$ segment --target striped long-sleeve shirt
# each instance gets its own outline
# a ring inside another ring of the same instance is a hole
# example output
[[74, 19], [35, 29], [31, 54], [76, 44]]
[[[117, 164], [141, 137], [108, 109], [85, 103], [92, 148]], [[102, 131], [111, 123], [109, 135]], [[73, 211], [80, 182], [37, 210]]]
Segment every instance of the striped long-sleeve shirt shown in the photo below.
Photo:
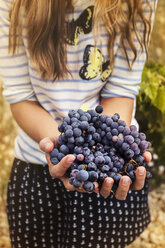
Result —
[[[138, 93], [141, 76], [146, 58], [145, 52], [141, 53], [139, 44], [135, 35], [134, 39], [137, 49], [138, 55], [131, 71], [129, 68], [124, 51], [120, 43], [120, 35], [118, 31], [114, 46], [114, 53], [115, 57], [113, 70], [109, 67], [110, 61], [108, 51], [108, 35], [103, 23], [100, 23], [101, 27], [100, 29], [99, 40], [97, 37], [97, 48], [94, 50], [95, 42], [91, 28], [86, 25], [91, 23], [90, 18], [92, 18], [93, 10], [94, 0], [73, 0], [74, 12], [67, 12], [66, 20], [69, 24], [74, 22], [75, 30], [66, 38], [67, 46], [67, 67], [71, 73], [65, 80], [43, 80], [40, 75], [32, 65], [28, 50], [26, 27], [23, 28], [23, 36], [22, 43], [19, 49], [19, 53], [15, 55], [8, 54], [8, 47], [9, 27], [10, 23], [9, 16], [9, 11], [11, 7], [11, 0], [0, 0], [0, 73], [3, 80], [3, 95], [10, 104], [19, 102], [25, 100], [34, 101], [38, 101], [43, 108], [52, 115], [55, 121], [60, 123], [67, 114], [70, 109], [79, 109], [85, 102], [90, 108], [94, 108], [99, 103], [100, 97], [107, 98], [122, 96], [123, 97], [135, 98]], [[39, 164], [41, 163], [46, 164], [45, 154], [39, 149], [39, 145], [21, 129], [15, 140], [15, 156], [21, 160]], [[143, 34], [143, 25], [141, 20], [137, 18], [137, 26], [139, 31]], [[146, 8], [146, 0], [143, 0], [145, 15], [149, 15], [149, 9]], [[133, 58], [133, 54], [128, 47], [128, 52], [130, 63]], [[149, 0], [153, 8], [152, 25], [154, 17], [154, 0]], [[134, 112], [133, 114], [132, 122], [134, 122]]]

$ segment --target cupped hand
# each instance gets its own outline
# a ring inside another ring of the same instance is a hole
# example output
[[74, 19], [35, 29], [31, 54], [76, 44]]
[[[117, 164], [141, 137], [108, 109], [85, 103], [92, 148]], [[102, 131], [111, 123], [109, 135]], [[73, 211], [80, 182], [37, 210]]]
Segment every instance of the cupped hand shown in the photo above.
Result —
[[[129, 190], [141, 190], [144, 186], [146, 175], [146, 171], [145, 167], [141, 166], [139, 166], [136, 171], [136, 179], [130, 188], [130, 178], [127, 176], [122, 176], [119, 182], [119, 185], [115, 193], [115, 195], [116, 199], [121, 200], [125, 200], [127, 196]], [[107, 177], [104, 181], [103, 186], [100, 191], [103, 197], [107, 198], [110, 194], [112, 189], [113, 183], [113, 179], [109, 177]], [[151, 161], [152, 157], [151, 158], [151, 153], [147, 151], [148, 152], [143, 153], [143, 158], [144, 156], [145, 160], [147, 163]], [[107, 183], [107, 188], [106, 186]]]
[[[69, 178], [65, 176], [67, 170], [71, 165], [75, 159], [74, 155], [70, 154], [66, 155], [58, 164], [54, 165], [51, 163], [49, 154], [57, 143], [58, 139], [55, 137], [47, 137], [43, 139], [42, 139], [39, 144], [41, 150], [45, 152], [46, 153], [46, 157], [48, 164], [50, 175], [55, 178], [59, 178], [63, 183], [66, 189], [71, 191], [75, 191], [75, 190], [79, 192], [87, 193], [83, 188], [83, 183], [80, 188], [76, 188], [72, 185], [69, 182]], [[146, 171], [145, 167], [141, 166], [139, 166], [136, 171], [136, 179], [130, 188], [130, 179], [127, 175], [121, 177], [119, 184], [119, 185], [115, 193], [115, 195], [116, 199], [120, 200], [124, 200], [127, 196], [129, 190], [140, 190], [143, 188], [145, 181], [146, 175]], [[114, 181], [111, 177], [107, 177], [104, 181], [100, 190], [99, 191], [99, 186], [97, 182], [94, 182], [95, 186], [95, 190], [94, 191], [95, 193], [99, 193], [105, 198], [106, 198], [110, 195], [113, 185]], [[145, 159], [146, 163], [151, 161], [151, 153], [146, 151], [143, 155]]]
[[[83, 188], [83, 183], [80, 188], [76, 188], [69, 183], [69, 178], [65, 176], [67, 170], [71, 165], [75, 159], [75, 156], [71, 154], [66, 155], [65, 157], [61, 159], [61, 161], [57, 164], [55, 165], [51, 163], [50, 158], [50, 154], [49, 154], [57, 143], [58, 139], [55, 137], [50, 137], [52, 138], [46, 137], [39, 142], [39, 145], [40, 149], [46, 153], [46, 158], [48, 163], [49, 171], [49, 172], [52, 177], [60, 179], [63, 183], [66, 189], [72, 191], [77, 190], [75, 191], [87, 193]], [[94, 182], [95, 186], [95, 188], [94, 192], [97, 193], [99, 192], [98, 186], [99, 186], [97, 182]]]

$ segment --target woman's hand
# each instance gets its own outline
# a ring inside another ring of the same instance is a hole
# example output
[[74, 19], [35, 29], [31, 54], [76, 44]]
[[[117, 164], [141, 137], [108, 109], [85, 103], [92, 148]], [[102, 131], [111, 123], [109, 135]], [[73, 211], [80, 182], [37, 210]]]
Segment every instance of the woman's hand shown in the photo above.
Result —
[[[41, 150], [45, 152], [46, 154], [46, 158], [48, 163], [50, 175], [55, 178], [59, 178], [63, 183], [66, 189], [73, 191], [75, 190], [79, 192], [83, 192], [86, 193], [86, 192], [83, 188], [83, 183], [80, 188], [76, 188], [69, 183], [69, 178], [65, 176], [67, 170], [71, 165], [75, 159], [74, 155], [70, 154], [69, 154], [62, 159], [57, 165], [53, 165], [50, 160], [50, 156], [49, 154], [57, 143], [58, 138], [54, 137], [47, 137], [43, 139], [42, 139], [39, 144]], [[128, 193], [129, 189], [134, 190], [140, 190], [143, 188], [145, 181], [146, 173], [146, 169], [142, 166], [141, 166], [137, 168], [136, 173], [136, 179], [134, 183], [133, 183], [130, 188], [130, 178], [127, 176], [123, 176], [120, 180], [119, 185], [115, 193], [115, 197], [119, 200], [125, 200], [126, 197]], [[95, 186], [95, 188], [94, 192], [96, 193], [100, 193], [103, 197], [107, 198], [110, 195], [112, 187], [114, 182], [112, 178], [111, 177], [107, 177], [104, 181], [101, 189], [99, 191], [99, 186], [97, 182], [94, 182]], [[151, 160], [151, 155], [149, 152], [145, 152], [143, 155], [145, 158], [146, 162], [150, 162]]]
[[[42, 139], [39, 144], [41, 150], [45, 152], [46, 153], [46, 157], [48, 164], [50, 175], [55, 178], [59, 178], [63, 183], [66, 189], [67, 189], [71, 191], [77, 190], [76, 191], [87, 193], [86, 192], [83, 188], [83, 186], [79, 187], [81, 188], [76, 188], [69, 183], [69, 178], [65, 176], [67, 170], [71, 165], [75, 159], [74, 155], [70, 154], [66, 155], [58, 164], [54, 165], [51, 163], [49, 154], [57, 143], [58, 139], [55, 137], [50, 137], [52, 138], [47, 137], [43, 139]], [[95, 186], [95, 188], [94, 192], [97, 193], [99, 192], [98, 183], [96, 182], [94, 182]]]
[[[146, 175], [146, 170], [143, 166], [139, 166], [136, 171], [136, 179], [130, 188], [130, 178], [127, 176], [122, 176], [122, 178], [120, 180], [119, 185], [115, 193], [115, 197], [119, 200], [125, 200], [125, 199], [127, 196], [129, 190], [141, 190], [144, 186]], [[110, 185], [108, 190], [105, 190], [105, 188], [102, 188], [100, 192], [104, 197], [108, 197], [112, 188], [113, 182], [113, 180], [109, 177], [104, 180], [104, 183], [106, 183], [106, 181], [111, 182], [112, 185], [111, 186]], [[151, 153], [149, 152], [145, 152], [143, 155], [144, 158], [147, 163], [151, 161]]]

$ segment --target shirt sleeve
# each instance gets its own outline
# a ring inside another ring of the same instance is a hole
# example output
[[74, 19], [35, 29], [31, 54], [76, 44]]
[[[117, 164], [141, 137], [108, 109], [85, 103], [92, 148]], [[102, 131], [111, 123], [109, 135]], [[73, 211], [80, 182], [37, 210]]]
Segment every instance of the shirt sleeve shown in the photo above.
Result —
[[[113, 70], [107, 82], [103, 88], [101, 92], [101, 97], [105, 98], [118, 97], [127, 97], [135, 99], [135, 98], [139, 91], [139, 84], [141, 81], [142, 74], [146, 59], [146, 55], [145, 51], [141, 52], [140, 46], [137, 39], [135, 33], [134, 35], [134, 40], [137, 50], [137, 57], [132, 67], [132, 70], [129, 69], [128, 63], [125, 55], [124, 50], [119, 42], [117, 50], [116, 54], [115, 52], [114, 66]], [[156, 6], [158, 2], [153, 0], [149, 0], [150, 4], [152, 8], [151, 29], [152, 29], [154, 20]], [[143, 24], [141, 20], [137, 18], [137, 27], [141, 35], [143, 35]], [[129, 47], [125, 49], [127, 49], [130, 65], [132, 61], [134, 56], [133, 53]], [[146, 17], [150, 14], [150, 10], [146, 7], [146, 0], [143, 1], [143, 6]]]
[[11, 7], [11, 0], [0, 0], [0, 75], [2, 79], [3, 83], [3, 95], [4, 97], [10, 104], [13, 103], [19, 102], [25, 100], [36, 101], [35, 93], [32, 87], [28, 69], [28, 60], [25, 48], [23, 42], [23, 40], [20, 46], [19, 51], [16, 55], [9, 54], [8, 51], [9, 25], [10, 26], [9, 16], [9, 12]]

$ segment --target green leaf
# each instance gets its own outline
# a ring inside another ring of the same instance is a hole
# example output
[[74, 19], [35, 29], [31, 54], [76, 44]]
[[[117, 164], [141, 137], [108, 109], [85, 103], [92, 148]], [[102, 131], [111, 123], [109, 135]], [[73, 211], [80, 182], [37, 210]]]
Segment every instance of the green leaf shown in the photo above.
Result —
[[145, 88], [144, 91], [147, 96], [152, 100], [150, 101], [154, 101], [157, 95], [157, 87], [153, 84], [151, 85], [150, 86]]
[[160, 87], [162, 88], [159, 88], [157, 92], [157, 96], [154, 102], [153, 101], [154, 106], [156, 106], [161, 112], [165, 114], [165, 91], [164, 87]]

